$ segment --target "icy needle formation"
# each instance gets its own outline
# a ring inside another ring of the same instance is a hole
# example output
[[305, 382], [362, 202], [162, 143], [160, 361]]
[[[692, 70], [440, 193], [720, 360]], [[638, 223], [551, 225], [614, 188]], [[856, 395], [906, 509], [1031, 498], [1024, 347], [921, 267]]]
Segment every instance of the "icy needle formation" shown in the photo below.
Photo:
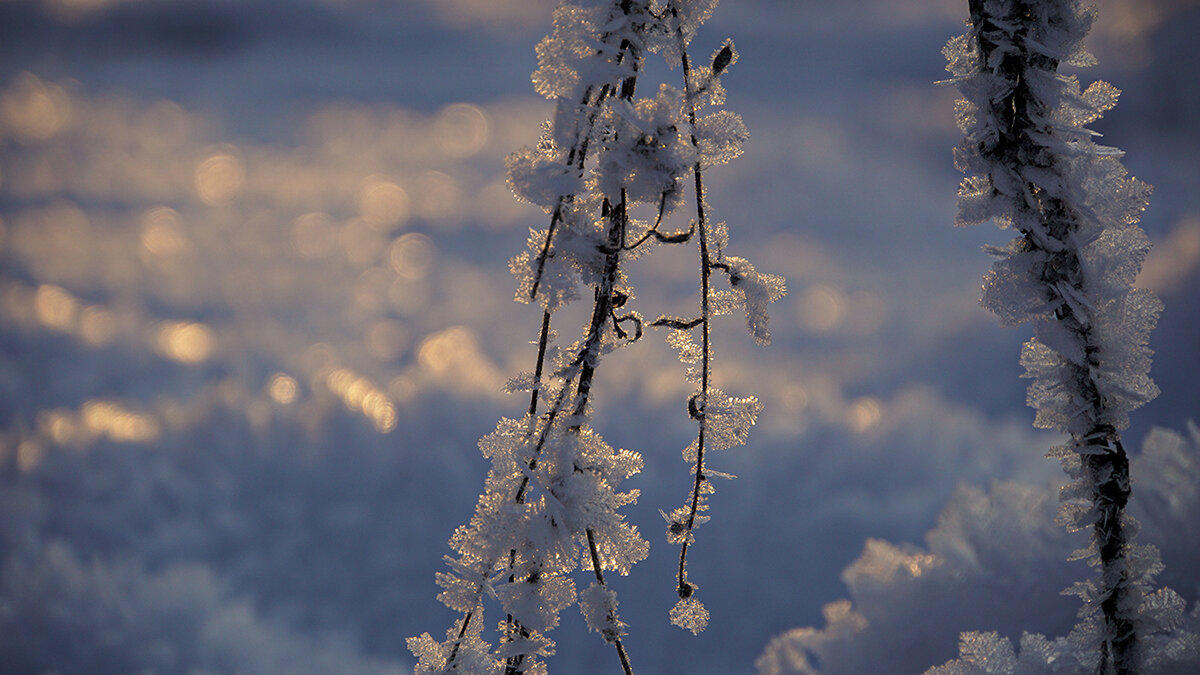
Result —
[[1081, 10], [1076, 0], [971, 0], [969, 33], [950, 41], [945, 50], [953, 80], [964, 97], [957, 103], [958, 122], [966, 137], [955, 151], [956, 166], [968, 175], [959, 189], [959, 226], [992, 220], [1019, 232], [984, 279], [983, 303], [1007, 324], [1033, 323], [1036, 335], [1025, 346], [1020, 360], [1032, 382], [1027, 401], [1037, 410], [1035, 426], [1068, 432], [1070, 443], [1051, 452], [1075, 480], [1064, 490], [1060, 518], [1072, 529], [1091, 527], [1090, 545], [1076, 554], [1101, 569], [1099, 578], [1070, 589], [1085, 603], [1072, 640], [1080, 647], [1081, 665], [1094, 672], [1131, 673], [1162, 650], [1161, 635], [1182, 613], [1182, 601], [1169, 591], [1150, 593], [1152, 578], [1160, 566], [1155, 548], [1132, 545], [1137, 523], [1124, 513], [1130, 494], [1129, 462], [1119, 432], [1127, 426], [1129, 413], [1159, 393], [1148, 374], [1151, 361], [1147, 341], [1162, 306], [1150, 292], [1130, 287], [1150, 246], [1138, 223], [1151, 187], [1126, 175], [1117, 149], [1097, 145], [1086, 127], [1114, 105], [1119, 91], [1100, 81], [1081, 91], [1077, 78], [1057, 73], [1058, 65], [1086, 66], [1094, 61], [1080, 46], [1094, 19], [1092, 10]]
[[[544, 673], [555, 644], [548, 636], [563, 609], [577, 604], [589, 627], [614, 646], [624, 673], [632, 673], [615, 591], [606, 583], [606, 570], [625, 574], [648, 554], [648, 544], [617, 510], [637, 499], [637, 490], [621, 492], [618, 486], [643, 466], [639, 453], [610, 448], [589, 424], [595, 373], [603, 356], [642, 337], [645, 321], [627, 306], [635, 295], [622, 264], [660, 244], [683, 244], [698, 237], [701, 249], [702, 312], [696, 319], [661, 318], [650, 325], [667, 326], [688, 363], [702, 362], [688, 409], [701, 426], [690, 509], [681, 526], [686, 547], [709, 489], [703, 461], [705, 429], [718, 449], [743, 442], [758, 410], [757, 401], [729, 397], [708, 386], [710, 316], [744, 308], [751, 332], [760, 342], [768, 340], [766, 304], [783, 294], [783, 278], [758, 273], [746, 260], [723, 256], [725, 229], [706, 221], [701, 169], [736, 158], [747, 135], [739, 117], [724, 110], [698, 117], [698, 108], [722, 104], [721, 74], [737, 58], [730, 42], [717, 52], [710, 67], [691, 69], [685, 52], [693, 34], [715, 9], [716, 0], [578, 0], [564, 3], [555, 11], [553, 32], [537, 46], [539, 66], [532, 77], [537, 91], [557, 104], [538, 146], [513, 153], [508, 162], [510, 185], [519, 198], [544, 208], [550, 219], [546, 229], [530, 231], [527, 250], [509, 263], [518, 281], [517, 301], [539, 303], [543, 310], [534, 369], [510, 380], [509, 391], [531, 391], [525, 417], [503, 420], [479, 445], [492, 465], [472, 520], [453, 534], [447, 572], [439, 573], [440, 601], [461, 614], [442, 642], [427, 634], [408, 640], [420, 673]], [[660, 53], [671, 66], [683, 64], [684, 88], [661, 85], [650, 98], [636, 95], [646, 53]], [[593, 301], [579, 340], [556, 345], [551, 315], [582, 295]], [[483, 638], [485, 598], [497, 600], [505, 616], [496, 647]], [[684, 206], [689, 177], [693, 181], [697, 214], [691, 225], [664, 231], [664, 222]], [[672, 611], [675, 622], [698, 631], [707, 615], [686, 587], [689, 603]], [[727, 275], [731, 290], [717, 291], [708, 287], [714, 269]], [[578, 593], [572, 573], [591, 572], [592, 584]], [[695, 348], [688, 335], [700, 326], [704, 348]], [[680, 589], [686, 584], [681, 558]]]

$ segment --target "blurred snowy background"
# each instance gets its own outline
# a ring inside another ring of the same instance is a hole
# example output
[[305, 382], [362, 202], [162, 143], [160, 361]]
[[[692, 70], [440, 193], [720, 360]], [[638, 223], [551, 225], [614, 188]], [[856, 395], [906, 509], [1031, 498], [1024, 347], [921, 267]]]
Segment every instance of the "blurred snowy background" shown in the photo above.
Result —
[[[502, 394], [504, 379], [531, 366], [538, 313], [515, 302], [506, 263], [545, 216], [513, 199], [505, 184], [504, 155], [535, 140], [550, 107], [533, 93], [534, 45], [549, 29], [551, 0], [0, 0], [0, 671], [7, 673], [396, 673], [412, 668], [404, 637], [444, 631], [455, 617], [435, 600], [434, 576], [453, 528], [469, 518], [487, 466], [474, 444], [503, 415], [520, 415], [523, 397]], [[941, 45], [962, 31], [967, 3], [947, 0], [726, 0], [693, 47], [704, 56], [731, 35], [742, 57], [726, 78], [729, 108], [743, 115], [752, 135], [745, 156], [706, 175], [716, 217], [730, 222], [733, 252], [789, 279], [790, 294], [773, 308], [774, 345], [760, 350], [733, 318], [719, 323], [716, 382], [732, 395], [756, 394], [767, 407], [748, 445], [710, 462], [740, 478], [720, 488], [690, 565], [714, 618], [700, 639], [668, 626], [676, 548], [665, 544], [657, 509], [673, 507], [690, 485], [679, 451], [691, 438], [681, 368], [656, 333], [604, 363], [595, 426], [611, 444], [643, 452], [647, 469], [628, 483], [643, 493], [630, 515], [653, 543], [649, 560], [615, 582], [639, 672], [748, 673], [771, 637], [799, 625], [842, 650], [829, 672], [915, 672], [953, 657], [959, 630], [1067, 632], [1077, 605], [1057, 592], [1091, 571], [1064, 558], [1080, 542], [1053, 524], [1059, 466], [1042, 455], [1058, 438], [1032, 430], [1017, 358], [1028, 331], [1003, 328], [977, 304], [981, 276], [991, 263], [979, 247], [1011, 238], [992, 226], [954, 230], [953, 90], [933, 84], [944, 77]], [[1079, 76], [1107, 80], [1124, 91], [1120, 104], [1094, 127], [1127, 153], [1129, 172], [1157, 187], [1142, 223], [1156, 245], [1139, 280], [1167, 304], [1152, 341], [1160, 398], [1136, 414], [1126, 445], [1136, 451], [1154, 426], [1183, 432], [1200, 411], [1200, 1], [1104, 0], [1089, 44], [1101, 63]], [[1200, 589], [1200, 468], [1196, 445], [1159, 429], [1155, 451], [1135, 463], [1135, 512], [1167, 564], [1161, 579], [1194, 604]], [[652, 315], [692, 301], [693, 254], [661, 252], [632, 270], [641, 312]], [[568, 612], [552, 672], [611, 673], [616, 658]]]

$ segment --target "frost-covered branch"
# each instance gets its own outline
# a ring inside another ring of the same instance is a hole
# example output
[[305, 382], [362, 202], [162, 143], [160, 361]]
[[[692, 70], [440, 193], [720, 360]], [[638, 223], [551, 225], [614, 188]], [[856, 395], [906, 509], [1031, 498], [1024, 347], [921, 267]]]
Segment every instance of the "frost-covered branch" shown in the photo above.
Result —
[[1130, 494], [1129, 462], [1119, 432], [1128, 425], [1128, 413], [1158, 395], [1149, 375], [1150, 351], [1145, 344], [1162, 305], [1151, 293], [1130, 287], [1150, 244], [1136, 223], [1147, 202], [1150, 186], [1127, 177], [1117, 149], [1097, 145], [1087, 126], [1115, 104], [1118, 91], [1102, 81], [1081, 91], [1077, 78], [1058, 73], [1059, 65], [1085, 66], [1094, 60], [1080, 46], [1095, 17], [1075, 0], [970, 0], [971, 30], [945, 47], [954, 83], [965, 97], [958, 102], [959, 124], [966, 136], [955, 152], [956, 165], [968, 176], [960, 186], [958, 224], [965, 225], [992, 219], [1019, 232], [984, 280], [983, 303], [1007, 324], [1033, 323], [1036, 335], [1025, 346], [1020, 360], [1031, 380], [1028, 401], [1037, 411], [1035, 426], [1068, 432], [1071, 443], [1052, 452], [1075, 481], [1063, 492], [1062, 518], [1072, 529], [1092, 528], [1091, 543], [1076, 555], [1100, 567], [1100, 578], [1070, 589], [1084, 601], [1076, 637], [1093, 647], [1098, 673], [1133, 673], [1146, 650], [1142, 645], [1157, 629], [1155, 613], [1147, 604], [1153, 576], [1159, 568], [1156, 550], [1132, 544], [1137, 523], [1124, 513]]
[[[543, 207], [550, 218], [546, 229], [530, 231], [527, 250], [509, 262], [518, 282], [517, 301], [539, 303], [543, 309], [535, 368], [510, 380], [509, 391], [531, 391], [526, 416], [502, 421], [479, 445], [492, 465], [471, 522], [457, 530], [449, 543], [456, 554], [437, 580], [444, 590], [439, 599], [462, 616], [441, 643], [427, 634], [408, 642], [420, 661], [416, 672], [542, 673], [555, 644], [546, 634], [557, 625], [561, 610], [577, 603], [589, 626], [615, 647], [625, 675], [632, 675], [615, 593], [608, 585], [604, 571], [624, 573], [647, 555], [648, 545], [617, 510], [637, 499], [637, 491], [619, 492], [618, 484], [642, 468], [639, 454], [610, 448], [589, 425], [595, 374], [605, 355], [642, 337], [642, 316], [626, 307], [635, 294], [623, 264], [653, 244], [682, 244], [700, 232], [704, 286], [704, 341], [707, 354], [709, 303], [708, 276], [713, 269], [725, 270], [734, 289], [721, 301], [725, 310], [745, 306], [756, 338], [765, 339], [765, 303], [782, 293], [782, 279], [756, 273], [741, 260], [709, 252], [700, 168], [738, 155], [745, 131], [736, 115], [720, 113], [696, 120], [696, 100], [703, 92], [713, 104], [721, 92], [717, 77], [734, 58], [731, 46], [722, 50], [707, 74], [694, 81], [686, 66], [683, 91], [663, 83], [651, 97], [636, 95], [646, 53], [659, 52], [674, 64], [685, 58], [687, 42], [716, 5], [716, 0], [581, 0], [563, 3], [555, 13], [553, 32], [538, 45], [539, 66], [533, 77], [537, 91], [556, 102], [555, 114], [536, 147], [515, 152], [508, 160], [509, 184], [520, 198]], [[706, 384], [701, 389], [701, 417], [721, 421], [713, 435], [723, 448], [743, 441], [758, 404], [715, 395]], [[551, 315], [581, 296], [580, 289], [588, 289], [593, 306], [578, 341], [557, 345]], [[699, 222], [678, 231], [663, 231], [662, 222], [682, 205], [687, 175], [694, 170]], [[495, 648], [482, 638], [482, 612], [486, 600], [497, 600], [506, 616]], [[578, 594], [571, 573], [591, 570], [595, 582]], [[638, 220], [634, 213], [650, 209], [657, 213], [651, 226]], [[751, 414], [749, 421], [726, 409], [731, 405]], [[702, 460], [697, 460], [697, 491], [704, 477]]]

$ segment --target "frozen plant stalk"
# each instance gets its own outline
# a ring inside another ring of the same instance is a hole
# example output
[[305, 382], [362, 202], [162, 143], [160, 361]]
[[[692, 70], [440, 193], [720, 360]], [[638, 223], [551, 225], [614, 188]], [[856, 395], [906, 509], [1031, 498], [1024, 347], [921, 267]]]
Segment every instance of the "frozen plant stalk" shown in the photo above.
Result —
[[1036, 335], [1025, 346], [1020, 360], [1031, 380], [1027, 401], [1037, 410], [1035, 426], [1068, 432], [1070, 444], [1052, 451], [1075, 481], [1064, 490], [1061, 518], [1072, 529], [1092, 528], [1089, 547], [1077, 553], [1101, 569], [1099, 578], [1070, 589], [1085, 602], [1075, 636], [1094, 657], [1093, 672], [1131, 674], [1152, 651], [1148, 646], [1172, 610], [1148, 590], [1159, 565], [1154, 548], [1132, 545], [1137, 523], [1124, 513], [1130, 494], [1129, 462], [1120, 438], [1130, 412], [1159, 393], [1148, 374], [1151, 362], [1147, 341], [1162, 306], [1151, 293], [1131, 286], [1150, 244], [1137, 224], [1151, 187], [1126, 175], [1117, 149], [1096, 144], [1087, 126], [1115, 104], [1118, 90], [1100, 81], [1081, 91], [1077, 78], [1057, 73], [1059, 65], [1086, 66], [1094, 60], [1081, 46], [1095, 15], [1074, 0], [970, 0], [970, 30], [945, 47], [953, 82], [964, 96], [957, 104], [958, 122], [966, 138], [955, 150], [956, 166], [969, 176], [960, 185], [957, 225], [970, 225], [991, 219], [1018, 232], [984, 280], [983, 303], [1007, 324], [1033, 323]]
[[[520, 198], [543, 207], [550, 219], [547, 228], [530, 232], [527, 250], [509, 263], [518, 281], [517, 301], [538, 303], [543, 310], [535, 368], [510, 380], [509, 390], [531, 392], [525, 417], [501, 420], [495, 431], [480, 441], [480, 450], [493, 463], [472, 519], [453, 534], [447, 572], [438, 574], [441, 601], [461, 615], [442, 642], [427, 634], [408, 640], [420, 673], [545, 673], [544, 658], [555, 652], [549, 634], [563, 609], [577, 604], [588, 626], [616, 648], [623, 672], [632, 675], [615, 591], [606, 583], [606, 570], [625, 574], [648, 554], [648, 544], [617, 510], [637, 499], [637, 491], [619, 492], [619, 483], [641, 470], [640, 454], [610, 448], [590, 426], [594, 375], [604, 355], [642, 337], [643, 317], [627, 308], [635, 293], [622, 264], [660, 244], [682, 244], [699, 234], [702, 255], [703, 311], [700, 320], [658, 320], [680, 334], [703, 324], [703, 385], [691, 402], [694, 417], [713, 427], [714, 446], [727, 447], [743, 441], [758, 406], [708, 388], [708, 322], [710, 315], [744, 306], [754, 336], [767, 339], [765, 304], [782, 294], [782, 279], [757, 273], [744, 259], [723, 256], [724, 228], [710, 228], [705, 218], [700, 168], [722, 163], [739, 154], [746, 134], [738, 116], [722, 111], [698, 118], [697, 107], [721, 103], [720, 73], [736, 58], [730, 43], [717, 52], [712, 67], [689, 71], [686, 53], [688, 42], [716, 5], [716, 0], [579, 0], [563, 3], [554, 14], [554, 31], [537, 46], [539, 66], [533, 77], [537, 91], [557, 104], [538, 146], [514, 153], [508, 160], [510, 186]], [[672, 64], [684, 63], [684, 89], [663, 84], [649, 97], [636, 95], [646, 53], [659, 52]], [[551, 315], [582, 296], [591, 298], [591, 312], [578, 341], [555, 345]], [[661, 230], [665, 218], [682, 206], [689, 175], [694, 178], [698, 215], [691, 227], [675, 232]], [[483, 636], [483, 607], [489, 597], [503, 610], [499, 643], [493, 647]], [[709, 293], [708, 275], [717, 268], [728, 274], [733, 290]], [[591, 572], [592, 584], [577, 593], [572, 573]], [[702, 459], [696, 460], [696, 490], [706, 480]]]
[[[669, 328], [668, 343], [677, 349], [695, 390], [688, 400], [688, 414], [698, 425], [697, 437], [682, 453], [692, 468], [692, 486], [682, 506], [662, 515], [667, 522], [667, 542], [681, 546], [675, 582], [679, 599], [668, 615], [672, 624], [697, 634], [705, 629], [710, 614], [695, 595], [696, 586], [688, 579], [687, 556], [697, 527], [708, 520], [706, 498], [715, 491], [711, 478], [734, 478], [706, 467], [706, 451], [727, 449], [744, 444], [762, 406], [754, 397], [734, 398], [711, 386], [711, 320], [716, 315], [744, 311], [749, 332], [762, 346], [770, 342], [767, 305], [786, 294], [783, 276], [759, 273], [746, 259], [724, 255], [728, 234], [725, 223], [709, 223], [702, 170], [723, 163], [739, 154], [746, 134], [739, 116], [723, 109], [701, 117], [697, 110], [725, 102], [720, 77], [738, 58], [730, 40], [713, 54], [710, 65], [693, 68], [687, 50], [694, 24], [687, 17], [688, 4], [671, 1], [664, 8], [673, 21], [675, 49], [663, 51], [669, 63], [678, 62], [684, 78], [683, 105], [688, 139], [695, 154], [692, 172], [696, 216], [687, 234], [698, 238], [700, 277], [700, 304], [698, 316], [687, 318], [661, 316], [650, 325]], [[729, 290], [714, 289], [713, 273], [725, 278]], [[699, 332], [700, 344], [693, 342], [693, 332]]]

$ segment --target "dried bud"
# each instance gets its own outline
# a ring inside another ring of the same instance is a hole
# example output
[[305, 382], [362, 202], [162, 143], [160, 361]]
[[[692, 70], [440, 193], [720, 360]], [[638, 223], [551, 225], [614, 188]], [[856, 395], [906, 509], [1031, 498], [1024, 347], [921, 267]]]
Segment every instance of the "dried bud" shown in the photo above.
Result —
[[731, 40], [727, 42], [714, 58], [712, 65], [712, 70], [714, 75], [719, 75], [729, 66], [733, 58], [733, 48]]

